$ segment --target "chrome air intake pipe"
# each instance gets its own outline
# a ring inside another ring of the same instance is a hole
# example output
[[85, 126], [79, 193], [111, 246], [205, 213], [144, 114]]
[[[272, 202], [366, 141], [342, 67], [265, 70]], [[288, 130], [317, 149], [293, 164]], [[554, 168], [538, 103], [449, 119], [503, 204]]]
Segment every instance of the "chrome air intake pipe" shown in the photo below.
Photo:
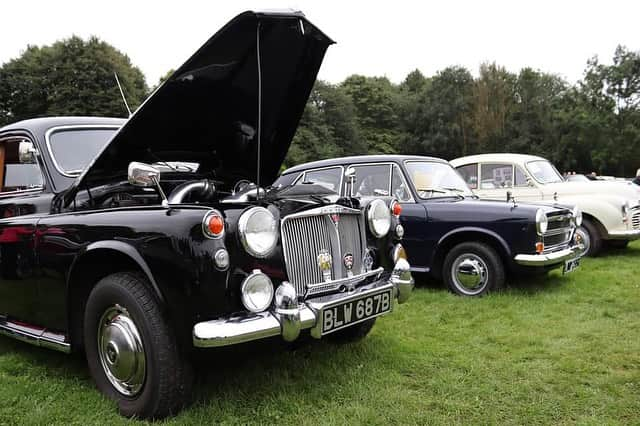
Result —
[[206, 199], [214, 195], [216, 189], [214, 183], [205, 179], [205, 180], [186, 182], [174, 188], [168, 198], [168, 204], [179, 204], [183, 203], [187, 196], [192, 195], [202, 199]]

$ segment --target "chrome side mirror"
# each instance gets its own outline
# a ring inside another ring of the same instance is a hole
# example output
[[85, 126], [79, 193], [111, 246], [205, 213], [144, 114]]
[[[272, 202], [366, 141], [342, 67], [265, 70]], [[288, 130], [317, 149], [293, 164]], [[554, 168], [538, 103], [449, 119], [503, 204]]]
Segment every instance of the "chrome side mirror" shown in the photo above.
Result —
[[354, 188], [356, 177], [356, 169], [353, 167], [349, 167], [345, 170], [344, 175], [345, 179], [346, 178], [348, 185], [349, 188], [348, 193], [351, 198], [355, 197], [354, 196]]
[[128, 182], [132, 185], [140, 187], [153, 187], [158, 185], [160, 180], [160, 171], [154, 167], [145, 163], [135, 162], [131, 162], [128, 167]]
[[131, 162], [128, 167], [128, 181], [131, 185], [141, 187], [156, 187], [162, 200], [162, 206], [169, 208], [169, 203], [165, 193], [160, 185], [160, 171], [154, 167], [145, 163], [135, 162]]
[[19, 142], [19, 148], [18, 146], [19, 155], [19, 159], [20, 163], [25, 164], [32, 164], [36, 163], [36, 157], [35, 159], [36, 150], [32, 142], [24, 140]]

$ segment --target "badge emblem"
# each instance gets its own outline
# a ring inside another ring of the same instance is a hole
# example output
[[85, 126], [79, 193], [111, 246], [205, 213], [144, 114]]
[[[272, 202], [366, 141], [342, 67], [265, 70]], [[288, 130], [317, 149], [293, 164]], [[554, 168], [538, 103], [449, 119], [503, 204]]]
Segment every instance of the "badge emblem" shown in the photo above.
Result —
[[346, 269], [350, 271], [353, 267], [354, 259], [353, 254], [349, 253], [346, 253], [343, 258], [343, 262]]
[[333, 213], [329, 215], [332, 222], [336, 227], [338, 226], [340, 219], [340, 215], [336, 213]]
[[318, 267], [322, 273], [324, 281], [331, 281], [332, 258], [330, 253], [326, 250], [321, 250], [318, 254], [317, 259], [317, 263]]

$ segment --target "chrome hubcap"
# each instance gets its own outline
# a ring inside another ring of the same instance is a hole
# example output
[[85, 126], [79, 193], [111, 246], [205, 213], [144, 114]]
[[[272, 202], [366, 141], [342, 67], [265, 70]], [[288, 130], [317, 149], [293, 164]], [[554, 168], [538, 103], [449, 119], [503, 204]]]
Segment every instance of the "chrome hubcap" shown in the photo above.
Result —
[[129, 314], [123, 307], [116, 305], [107, 309], [103, 315], [98, 325], [98, 351], [102, 367], [108, 379], [118, 392], [126, 396], [134, 396], [142, 389], [146, 375], [146, 363], [144, 349], [139, 331]]
[[476, 295], [482, 292], [488, 284], [488, 269], [483, 259], [475, 254], [467, 253], [457, 257], [453, 263], [451, 269], [451, 275], [454, 283], [461, 292], [468, 295]]
[[579, 227], [576, 231], [576, 235], [575, 239], [577, 243], [582, 244], [583, 248], [580, 254], [580, 257], [586, 255], [590, 248], [590, 236], [589, 234], [584, 227]]

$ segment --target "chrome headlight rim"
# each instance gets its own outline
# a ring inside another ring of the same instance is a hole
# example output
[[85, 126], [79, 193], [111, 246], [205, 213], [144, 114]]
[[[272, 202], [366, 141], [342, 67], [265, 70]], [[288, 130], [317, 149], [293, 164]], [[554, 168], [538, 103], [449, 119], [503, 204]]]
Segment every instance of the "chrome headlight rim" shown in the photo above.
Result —
[[367, 220], [371, 233], [377, 238], [382, 238], [387, 235], [391, 227], [391, 214], [390, 210], [384, 201], [380, 199], [376, 199], [369, 204], [367, 212]]
[[[249, 311], [255, 313], [264, 312], [271, 306], [274, 295], [274, 290], [272, 281], [268, 276], [259, 270], [256, 269], [244, 279], [241, 285], [241, 300], [244, 307]], [[263, 288], [267, 290], [267, 297], [260, 301], [254, 299], [250, 290], [252, 290], [250, 286], [256, 286], [261, 282], [267, 286]]]
[[[241, 215], [238, 221], [238, 232], [241, 243], [247, 253], [256, 258], [265, 258], [274, 250], [277, 245], [278, 240], [277, 221], [271, 212], [267, 209], [263, 207], [252, 207], [241, 214]], [[247, 234], [247, 230], [250, 220], [257, 214], [264, 214], [266, 213], [271, 221], [273, 236], [273, 240], [269, 246], [264, 249], [260, 250], [253, 246]]]
[[538, 234], [538, 235], [542, 235], [547, 231], [548, 227], [548, 219], [546, 214], [544, 210], [539, 208], [536, 212], [536, 230]]
[[572, 208], [573, 219], [576, 226], [576, 227], [580, 227], [582, 223], [583, 219], [583, 217], [582, 212], [578, 206], [574, 206], [573, 210]]

